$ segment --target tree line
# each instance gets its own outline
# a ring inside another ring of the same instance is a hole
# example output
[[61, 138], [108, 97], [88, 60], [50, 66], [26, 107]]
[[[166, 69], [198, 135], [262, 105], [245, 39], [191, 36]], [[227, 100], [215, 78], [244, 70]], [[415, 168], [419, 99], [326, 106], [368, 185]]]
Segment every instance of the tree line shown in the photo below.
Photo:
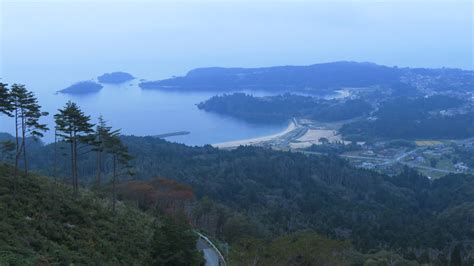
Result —
[[[113, 163], [113, 169], [111, 177], [112, 187], [113, 208], [115, 211], [116, 195], [115, 188], [119, 177], [123, 175], [133, 175], [130, 162], [133, 158], [129, 153], [127, 148], [120, 139], [120, 129], [112, 129], [101, 116], [96, 125], [91, 122], [91, 117], [85, 114], [76, 103], [69, 101], [54, 115], [55, 124], [54, 129], [55, 141], [54, 163], [53, 168], [57, 170], [57, 163], [59, 154], [58, 147], [60, 143], [69, 147], [69, 152], [63, 155], [69, 156], [70, 162], [70, 179], [74, 196], [78, 196], [80, 179], [78, 171], [79, 158], [91, 152], [95, 153], [97, 163], [96, 176], [96, 186], [101, 187], [104, 157], [111, 156]], [[20, 163], [22, 160], [24, 176], [28, 175], [28, 144], [41, 139], [50, 128], [45, 124], [41, 123], [41, 119], [50, 114], [42, 110], [34, 93], [21, 84], [14, 84], [10, 86], [0, 82], [0, 113], [5, 117], [13, 118], [14, 122], [13, 127], [15, 133], [14, 141], [4, 141], [0, 144], [4, 152], [13, 153], [14, 167], [15, 171], [14, 175], [16, 181], [20, 173]], [[13, 193], [16, 194], [16, 185]]]
[[316, 121], [331, 122], [344, 120], [366, 115], [372, 110], [372, 106], [364, 100], [360, 99], [349, 99], [344, 101], [320, 99], [310, 96], [303, 96], [294, 94], [286, 93], [282, 95], [261, 97], [257, 97], [243, 93], [236, 93], [232, 94], [225, 94], [221, 96], [215, 96], [205, 101], [198, 104], [198, 108], [209, 112], [213, 112], [230, 116], [254, 123], [279, 123], [286, 122], [294, 117], [308, 118]]
[[340, 130], [345, 139], [359, 141], [363, 140], [388, 139], [404, 139], [408, 140], [425, 139], [459, 139], [468, 138], [474, 135], [474, 111], [470, 102], [462, 99], [444, 95], [436, 95], [428, 97], [419, 97], [415, 98], [403, 97], [393, 98], [381, 103], [377, 110], [371, 114], [373, 119], [354, 121], [343, 125]]

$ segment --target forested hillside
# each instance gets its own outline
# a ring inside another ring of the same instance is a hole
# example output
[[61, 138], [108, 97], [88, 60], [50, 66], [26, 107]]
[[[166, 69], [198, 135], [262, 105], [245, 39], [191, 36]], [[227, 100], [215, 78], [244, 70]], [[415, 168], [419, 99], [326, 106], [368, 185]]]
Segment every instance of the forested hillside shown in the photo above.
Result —
[[[278, 259], [288, 265], [350, 264], [427, 263], [438, 265], [471, 265], [474, 261], [473, 245], [474, 176], [459, 174], [431, 180], [407, 168], [394, 177], [352, 167], [347, 161], [335, 156], [317, 156], [248, 146], [230, 150], [221, 150], [210, 146], [194, 147], [173, 143], [154, 137], [123, 136], [100, 117], [95, 125], [76, 103], [69, 101], [54, 115], [55, 142], [44, 146], [39, 140], [49, 127], [39, 119], [49, 114], [42, 111], [35, 96], [22, 85], [15, 84], [9, 89], [2, 83], [1, 113], [13, 117], [17, 127], [15, 136], [1, 133], [0, 148], [3, 165], [0, 169], [1, 215], [0, 263], [29, 264], [47, 263], [110, 264], [135, 264], [137, 255], [139, 264], [164, 265], [199, 265], [203, 261], [196, 247], [196, 236], [190, 229], [201, 230], [214, 239], [230, 261], [239, 265], [247, 265], [250, 260], [262, 265], [271, 265]], [[433, 97], [406, 101], [407, 109], [416, 115], [432, 115], [432, 111], [458, 106], [462, 101]], [[277, 104], [286, 104], [288, 99], [313, 104], [312, 98], [287, 95], [284, 102], [275, 97]], [[50, 179], [34, 176], [31, 172], [47, 175]], [[386, 113], [382, 104], [377, 113]]]
[[206, 111], [230, 116], [254, 123], [283, 123], [295, 117], [321, 122], [332, 122], [359, 118], [354, 121], [346, 122], [339, 131], [346, 140], [401, 139], [460, 139], [474, 136], [474, 104], [468, 99], [464, 99], [443, 95], [438, 95], [423, 97], [392, 96], [373, 99], [369, 102], [359, 98], [343, 100], [326, 100], [312, 97], [289, 94], [275, 96], [257, 97], [240, 93], [228, 94], [230, 95], [215, 96], [199, 104], [199, 108]]
[[215, 96], [199, 104], [198, 108], [211, 112], [227, 115], [252, 122], [263, 123], [272, 123], [285, 122], [294, 117], [301, 117], [324, 122], [345, 120], [364, 115], [369, 113], [372, 109], [371, 105], [365, 101], [360, 99], [356, 99], [343, 101], [317, 99], [313, 97], [303, 96], [291, 94], [287, 94], [276, 96], [256, 97], [242, 93], [236, 93], [228, 95]]
[[[407, 169], [400, 175], [391, 177], [365, 170], [355, 169], [338, 157], [310, 156], [288, 152], [281, 152], [260, 148], [242, 147], [232, 151], [224, 151], [209, 147], [190, 147], [150, 137], [121, 137], [135, 158], [132, 163], [137, 175], [133, 178], [146, 179], [158, 175], [188, 184], [195, 190], [198, 198], [208, 197], [232, 212], [241, 213], [245, 218], [218, 221], [207, 229], [211, 234], [231, 243], [243, 237], [272, 238], [288, 232], [309, 229], [337, 238], [349, 240], [359, 252], [369, 252], [383, 249], [395, 250], [406, 258], [442, 264], [452, 259], [454, 247], [458, 250], [463, 261], [471, 261], [473, 255], [469, 248], [474, 236], [471, 225], [474, 196], [474, 177], [466, 175], [449, 175], [441, 179], [432, 181], [427, 178]], [[41, 171], [48, 171], [53, 164], [52, 158], [53, 144], [39, 149], [45, 160], [36, 160], [32, 153], [32, 166]], [[81, 174], [84, 183], [93, 183], [95, 164], [94, 156], [85, 156], [79, 160], [84, 170]], [[232, 236], [225, 232], [229, 225], [227, 221], [233, 224]], [[60, 175], [67, 177], [69, 172], [65, 169]], [[106, 169], [110, 169], [111, 162], [109, 157]], [[67, 166], [67, 160], [61, 163]]]
[[373, 115], [373, 119], [358, 121], [344, 125], [341, 129], [341, 133], [350, 139], [371, 139], [375, 138], [396, 139], [459, 139], [474, 136], [474, 106], [472, 102], [467, 102], [456, 98], [439, 95], [438, 96], [422, 97], [413, 99], [404, 97], [391, 99], [381, 104], [379, 108]]
[[[183, 261], [200, 264], [203, 260], [195, 247], [197, 238], [186, 224], [169, 216], [143, 212], [131, 205], [121, 203], [113, 212], [110, 199], [103, 194], [85, 190], [81, 192], [79, 197], [74, 197], [70, 187], [47, 178], [34, 175], [14, 177], [14, 168], [1, 164], [0, 172], [0, 265], [68, 265], [72, 264], [87, 265], [161, 265]], [[174, 242], [173, 246], [166, 246], [166, 242]], [[155, 242], [158, 237], [160, 242]]]
[[156, 81], [147, 81], [140, 83], [140, 87], [146, 89], [185, 90], [235, 91], [244, 90], [257, 90], [297, 92], [306, 92], [318, 94], [330, 92], [345, 87], [363, 87], [376, 86], [389, 87], [402, 81], [415, 87], [422, 84], [422, 88], [427, 87], [442, 91], [451, 89], [464, 90], [472, 90], [473, 85], [472, 71], [465, 71], [458, 69], [445, 69], [401, 68], [384, 66], [371, 63], [347, 62], [337, 62], [317, 64], [307, 66], [287, 66], [252, 68], [222, 68], [218, 67], [193, 69], [184, 76]]

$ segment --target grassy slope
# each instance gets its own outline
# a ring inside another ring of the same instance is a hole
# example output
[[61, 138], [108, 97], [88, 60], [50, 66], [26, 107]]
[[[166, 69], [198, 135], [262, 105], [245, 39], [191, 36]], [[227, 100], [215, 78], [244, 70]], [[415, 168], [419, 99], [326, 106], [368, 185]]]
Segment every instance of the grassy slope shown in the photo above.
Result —
[[57, 263], [66, 264], [74, 263], [81, 264], [116, 265], [127, 265], [142, 264], [149, 257], [149, 246], [152, 235], [152, 218], [138, 210], [125, 206], [120, 206], [115, 217], [111, 211], [109, 202], [103, 199], [98, 198], [91, 193], [83, 192], [77, 200], [73, 198], [72, 194], [68, 187], [57, 184], [43, 177], [31, 175], [27, 177], [19, 177], [17, 194], [15, 200], [12, 194], [14, 181], [12, 168], [0, 164], [0, 265], [20, 265]]

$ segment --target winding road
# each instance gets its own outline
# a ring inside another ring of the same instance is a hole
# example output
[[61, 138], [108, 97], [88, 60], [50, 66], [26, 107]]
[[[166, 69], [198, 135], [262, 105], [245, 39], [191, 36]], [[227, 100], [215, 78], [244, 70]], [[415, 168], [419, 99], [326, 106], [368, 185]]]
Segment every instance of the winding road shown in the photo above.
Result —
[[199, 237], [196, 246], [198, 250], [203, 252], [206, 263], [206, 266], [225, 266], [226, 264], [224, 257], [222, 255], [215, 245], [208, 238], [202, 234], [196, 231], [195, 232]]

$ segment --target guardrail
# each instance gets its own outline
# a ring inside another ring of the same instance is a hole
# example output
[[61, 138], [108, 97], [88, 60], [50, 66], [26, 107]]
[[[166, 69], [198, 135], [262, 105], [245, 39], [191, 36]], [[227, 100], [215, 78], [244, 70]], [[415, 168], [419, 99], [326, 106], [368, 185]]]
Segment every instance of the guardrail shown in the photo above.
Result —
[[219, 256], [219, 257], [222, 262], [223, 266], [226, 266], [226, 262], [223, 256], [219, 250], [209, 239], [209, 238], [202, 234], [196, 231], [194, 231], [197, 235], [208, 243], [216, 252]]

